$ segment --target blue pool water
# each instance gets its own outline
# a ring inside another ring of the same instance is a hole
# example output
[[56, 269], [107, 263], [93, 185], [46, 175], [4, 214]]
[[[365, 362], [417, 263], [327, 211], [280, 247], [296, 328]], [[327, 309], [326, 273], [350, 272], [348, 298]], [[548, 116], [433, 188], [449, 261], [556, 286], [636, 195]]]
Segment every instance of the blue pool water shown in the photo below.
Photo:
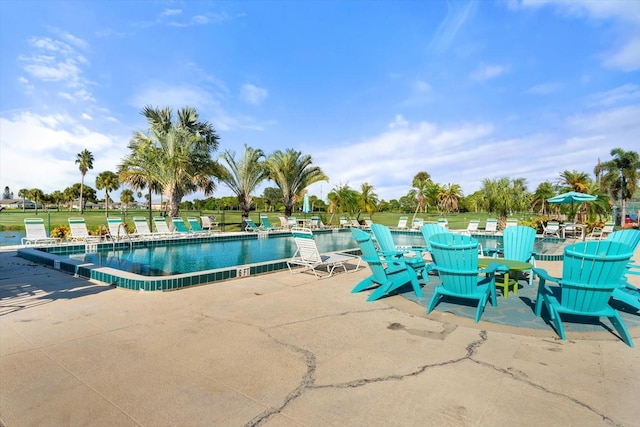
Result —
[[[292, 258], [296, 249], [295, 243], [289, 233], [271, 235], [265, 239], [248, 239], [199, 242], [166, 246], [153, 246], [112, 250], [104, 249], [95, 253], [70, 254], [69, 257], [82, 263], [90, 263], [100, 267], [109, 267], [145, 276], [165, 276], [203, 271]], [[321, 252], [344, 251], [358, 248], [347, 230], [337, 233], [315, 233], [316, 244]], [[422, 235], [417, 233], [398, 233], [393, 236], [397, 244], [407, 246], [424, 246]], [[501, 247], [501, 236], [475, 236], [485, 248]], [[538, 241], [536, 249], [538, 253], [547, 253], [555, 249], [559, 242]]]
[[[105, 250], [94, 253], [85, 253], [68, 255], [72, 259], [102, 267], [109, 267], [146, 276], [165, 276], [224, 268], [291, 258], [296, 250], [296, 244], [289, 233], [273, 234], [264, 239], [250, 239], [201, 242], [168, 246], [156, 246], [118, 250]], [[357, 244], [351, 239], [351, 233], [346, 231], [338, 233], [318, 233], [314, 235], [319, 251], [324, 252], [342, 251], [356, 248]]]

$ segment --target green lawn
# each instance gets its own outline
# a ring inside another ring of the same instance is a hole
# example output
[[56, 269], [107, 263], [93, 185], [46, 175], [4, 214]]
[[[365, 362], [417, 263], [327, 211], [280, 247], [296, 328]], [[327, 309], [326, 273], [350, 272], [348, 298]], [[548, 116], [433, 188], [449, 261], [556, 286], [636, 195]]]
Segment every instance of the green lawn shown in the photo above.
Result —
[[[37, 216], [34, 210], [28, 210], [24, 212], [20, 210], [0, 210], [0, 231], [24, 231], [24, 218], [39, 217], [44, 219], [47, 230], [62, 225], [68, 225], [68, 218], [83, 216], [90, 230], [96, 230], [101, 226], [106, 226], [106, 216], [104, 210], [89, 210], [80, 215], [78, 211], [70, 212], [66, 210], [38, 211]], [[214, 212], [210, 211], [181, 211], [180, 216], [186, 219], [187, 216], [216, 215], [217, 219], [224, 231], [240, 231], [241, 213], [237, 211]], [[450, 229], [465, 229], [470, 219], [477, 219], [481, 221], [480, 227], [484, 228], [484, 222], [488, 217], [497, 218], [496, 214], [478, 213], [446, 214]], [[413, 214], [406, 214], [387, 212], [381, 212], [370, 216], [374, 222], [393, 227], [397, 226], [400, 216], [407, 216], [410, 226]], [[117, 210], [109, 210], [109, 217], [120, 217], [126, 220], [135, 216], [142, 216], [148, 219], [148, 210], [130, 210], [125, 214]], [[339, 216], [322, 213], [313, 213], [320, 216], [326, 225], [339, 225]], [[421, 218], [426, 222], [434, 222], [443, 217], [436, 213], [424, 214], [420, 213], [415, 216]], [[275, 226], [280, 224], [279, 216], [283, 216], [283, 212], [273, 212], [268, 214], [271, 224]], [[254, 222], [259, 223], [259, 212], [253, 211], [250, 215]], [[518, 219], [529, 219], [534, 216], [525, 214], [513, 216]], [[304, 218], [305, 214], [295, 213], [296, 218]], [[361, 220], [367, 215], [360, 215], [359, 219]], [[160, 214], [154, 211], [153, 215], [156, 216]], [[312, 215], [307, 213], [306, 218]]]

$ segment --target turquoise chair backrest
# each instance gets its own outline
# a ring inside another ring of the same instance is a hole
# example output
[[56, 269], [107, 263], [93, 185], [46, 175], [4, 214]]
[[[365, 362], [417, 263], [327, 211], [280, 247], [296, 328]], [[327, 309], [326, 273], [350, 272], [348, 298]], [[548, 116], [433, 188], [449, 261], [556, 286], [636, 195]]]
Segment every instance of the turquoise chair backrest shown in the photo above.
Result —
[[640, 230], [632, 229], [624, 229], [622, 230], [614, 231], [607, 236], [605, 240], [608, 241], [617, 242], [625, 244], [631, 248], [634, 253], [640, 243]]
[[192, 230], [198, 232], [204, 231], [201, 226], [197, 218], [193, 217], [189, 217], [188, 216], [187, 221]]
[[183, 219], [181, 218], [172, 218], [172, 222], [177, 232], [184, 233], [190, 232], [189, 231], [185, 224]]
[[264, 227], [268, 229], [269, 228], [273, 228], [270, 223], [270, 221], [267, 215], [262, 215], [261, 213], [260, 217], [260, 221], [263, 226]]
[[533, 253], [536, 235], [536, 232], [533, 228], [525, 226], [510, 226], [504, 230], [503, 239], [504, 259], [515, 260], [523, 262], [527, 262], [530, 260]]
[[381, 261], [370, 235], [366, 232], [356, 228], [351, 228], [352, 237], [358, 244], [362, 253], [362, 259], [367, 262], [373, 274], [372, 275], [375, 281], [379, 283], [384, 283], [387, 279], [387, 274]]
[[420, 229], [422, 235], [428, 250], [431, 251], [430, 246], [430, 241], [431, 237], [437, 234], [444, 233], [448, 232], [448, 230], [440, 224], [429, 223], [423, 225]]
[[619, 242], [601, 241], [590, 241], [568, 246], [564, 249], [563, 272], [561, 283], [562, 289], [561, 301], [563, 306], [573, 310], [585, 312], [595, 312], [603, 309], [607, 306], [613, 290], [619, 286], [620, 279], [625, 272], [627, 264], [633, 253], [632, 249], [628, 246]]
[[431, 236], [430, 240], [431, 252], [443, 287], [460, 295], [477, 293], [478, 283], [478, 248], [479, 242], [475, 239], [466, 235], [445, 232]]
[[371, 229], [375, 237], [379, 247], [381, 251], [397, 251], [396, 246], [391, 232], [389, 228], [383, 225], [379, 224], [372, 224]]

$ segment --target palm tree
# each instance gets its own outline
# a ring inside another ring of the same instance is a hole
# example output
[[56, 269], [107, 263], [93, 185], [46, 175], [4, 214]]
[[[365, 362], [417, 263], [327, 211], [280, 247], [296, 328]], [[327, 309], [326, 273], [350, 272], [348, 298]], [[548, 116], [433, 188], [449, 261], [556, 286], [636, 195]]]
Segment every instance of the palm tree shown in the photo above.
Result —
[[452, 184], [450, 183], [443, 186], [441, 191], [438, 196], [439, 204], [444, 207], [447, 212], [449, 213], [458, 209], [458, 205], [459, 199], [463, 196], [461, 187], [457, 184]]
[[104, 171], [99, 174], [96, 179], [96, 188], [99, 190], [105, 189], [105, 214], [108, 218], [109, 192], [116, 190], [120, 187], [120, 182], [118, 176], [114, 173], [110, 171]]
[[89, 170], [93, 169], [93, 163], [94, 159], [93, 154], [86, 149], [77, 154], [76, 158], [75, 163], [79, 165], [79, 169], [81, 173], [80, 201], [80, 213], [82, 214], [84, 211], [83, 195], [84, 179], [86, 174]]
[[584, 193], [589, 186], [591, 180], [588, 174], [584, 172], [579, 172], [576, 170], [571, 171], [565, 170], [560, 174], [560, 178], [558, 180], [558, 184], [563, 187], [562, 191], [573, 191], [577, 192]]
[[29, 190], [29, 196], [34, 202], [35, 212], [36, 216], [38, 212], [38, 202], [43, 200], [44, 198], [44, 194], [42, 190], [37, 188], [36, 188]]
[[612, 160], [599, 164], [601, 169], [604, 173], [601, 182], [602, 187], [607, 189], [611, 197], [615, 200], [621, 201], [621, 214], [623, 223], [626, 218], [626, 203], [628, 199], [632, 198], [636, 190], [640, 176], [640, 158], [637, 152], [631, 151], [625, 151], [620, 148], [613, 148], [610, 153], [614, 157]]
[[376, 211], [379, 202], [377, 194], [372, 190], [375, 190], [373, 186], [365, 182], [361, 184], [360, 193], [358, 199], [358, 205], [361, 211], [365, 212], [371, 216]]
[[23, 212], [25, 212], [25, 208], [26, 198], [29, 197], [29, 190], [25, 188], [18, 190], [18, 197], [21, 197], [23, 200], [22, 209], [23, 207]]
[[[148, 119], [149, 133], [137, 132], [130, 143], [134, 151], [142, 150], [144, 155], [134, 154], [132, 167], [141, 169], [147, 177], [147, 183], [153, 183], [156, 189], [160, 187], [169, 201], [169, 215], [173, 217], [178, 216], [180, 202], [184, 196], [201, 189], [205, 195], [210, 195], [216, 188], [214, 180], [224, 173], [219, 163], [210, 156], [218, 147], [218, 137], [212, 125], [205, 121], [200, 121], [197, 111], [190, 107], [179, 108], [175, 121], [171, 109], [167, 107], [162, 109], [145, 106], [141, 113]], [[137, 162], [144, 160], [143, 165]]]
[[324, 173], [321, 168], [312, 164], [312, 157], [309, 155], [304, 155], [300, 152], [292, 149], [288, 149], [285, 151], [278, 150], [270, 155], [266, 163], [269, 173], [269, 178], [279, 187], [283, 194], [283, 201], [285, 208], [285, 214], [287, 217], [291, 216], [294, 204], [302, 199], [306, 188], [312, 184], [321, 181], [328, 181], [328, 177]]
[[120, 181], [129, 185], [136, 190], [148, 189], [148, 194], [145, 195], [148, 201], [149, 219], [149, 223], [153, 224], [152, 199], [152, 193], [159, 194], [162, 192], [162, 186], [155, 178], [160, 172], [160, 168], [156, 161], [159, 157], [155, 155], [157, 148], [148, 140], [138, 140], [134, 138], [128, 145], [130, 152], [122, 161], [118, 167], [118, 173]]
[[135, 201], [133, 191], [130, 189], [125, 189], [121, 191], [120, 196], [120, 200], [122, 204], [123, 204], [125, 208], [125, 213], [127, 209], [129, 204]]
[[534, 209], [539, 206], [539, 214], [544, 215], [546, 211], [547, 202], [545, 201], [549, 198], [553, 197], [555, 194], [552, 183], [548, 181], [546, 181], [539, 184], [533, 196], [532, 201], [532, 208]]
[[425, 171], [421, 171], [416, 174], [413, 179], [412, 182], [413, 189], [410, 191], [411, 196], [415, 197], [418, 203], [414, 215], [414, 220], [417, 212], [424, 212], [425, 204], [428, 211], [428, 207], [427, 192], [429, 191], [429, 187], [433, 184], [430, 177], [430, 174]]
[[253, 149], [245, 144], [244, 152], [241, 158], [237, 160], [235, 151], [226, 150], [221, 156], [222, 160], [226, 163], [226, 171], [219, 179], [226, 184], [237, 197], [242, 213], [243, 222], [249, 215], [253, 199], [251, 194], [261, 182], [268, 178], [268, 171], [265, 166], [265, 156], [263, 151], [259, 149]]

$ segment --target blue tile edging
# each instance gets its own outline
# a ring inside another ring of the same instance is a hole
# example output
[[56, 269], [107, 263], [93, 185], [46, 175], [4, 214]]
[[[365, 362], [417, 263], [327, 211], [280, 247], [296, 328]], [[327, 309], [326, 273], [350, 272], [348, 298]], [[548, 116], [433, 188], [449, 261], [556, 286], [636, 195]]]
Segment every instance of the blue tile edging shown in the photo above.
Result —
[[[23, 258], [76, 276], [101, 282], [110, 285], [126, 289], [142, 291], [168, 291], [180, 289], [191, 286], [199, 285], [254, 275], [267, 274], [288, 268], [287, 263], [288, 258], [238, 266], [167, 276], [146, 276], [106, 267], [101, 267], [91, 263], [86, 263], [43, 250], [32, 248], [24, 248], [17, 251], [18, 256]], [[359, 250], [353, 249], [340, 252], [360, 255]], [[69, 253], [69, 250], [59, 250], [55, 252]]]

